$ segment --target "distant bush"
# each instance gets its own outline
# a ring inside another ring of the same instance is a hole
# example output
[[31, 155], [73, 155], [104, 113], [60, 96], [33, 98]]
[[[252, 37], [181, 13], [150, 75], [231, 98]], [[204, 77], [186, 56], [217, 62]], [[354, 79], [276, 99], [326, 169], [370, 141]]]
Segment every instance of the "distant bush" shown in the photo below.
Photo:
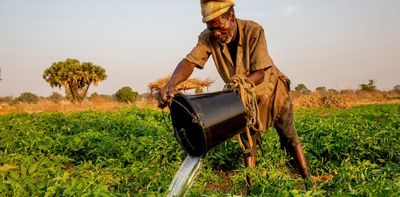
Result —
[[136, 101], [139, 95], [138, 93], [134, 91], [129, 87], [123, 87], [116, 92], [114, 96], [117, 101], [120, 102], [131, 103]]
[[376, 89], [376, 80], [372, 79], [370, 79], [367, 84], [361, 84], [359, 85], [362, 91], [369, 91], [369, 92], [377, 90]]
[[326, 87], [318, 87], [314, 90], [317, 92], [327, 92], [327, 91]]
[[109, 102], [113, 101], [113, 97], [111, 95], [99, 94], [96, 92], [92, 93], [89, 97], [89, 100], [92, 102]]
[[296, 90], [294, 91], [302, 94], [306, 94], [311, 92], [305, 85], [301, 83], [302, 84], [298, 84], [294, 89]]
[[37, 103], [39, 101], [39, 97], [35, 94], [29, 92], [25, 92], [23, 93], [18, 97], [16, 99], [17, 102], [32, 103]]
[[0, 103], [6, 103], [10, 104], [13, 103], [13, 97], [9, 96], [5, 96], [7, 97], [0, 97]]
[[337, 93], [338, 93], [338, 90], [337, 90], [330, 88], [329, 90], [328, 88], [328, 93], [332, 94]]
[[397, 85], [393, 87], [393, 91], [397, 93], [400, 93], [400, 85]]
[[52, 95], [51, 95], [46, 99], [48, 99], [53, 102], [55, 103], [59, 103], [60, 101], [64, 100], [64, 95], [63, 97], [60, 93], [54, 92], [53, 91]]

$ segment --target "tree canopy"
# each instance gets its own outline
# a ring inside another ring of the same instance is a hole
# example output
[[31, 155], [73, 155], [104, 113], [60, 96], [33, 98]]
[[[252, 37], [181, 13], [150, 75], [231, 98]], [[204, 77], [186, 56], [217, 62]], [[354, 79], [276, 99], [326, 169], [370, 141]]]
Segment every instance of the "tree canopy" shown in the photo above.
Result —
[[393, 92], [394, 91], [398, 93], [400, 93], [400, 83], [399, 85], [395, 85], [393, 88]]
[[134, 91], [129, 87], [124, 87], [120, 89], [115, 93], [115, 97], [117, 101], [121, 102], [132, 103], [136, 101], [139, 95], [138, 93]]
[[310, 92], [310, 90], [305, 86], [306, 85], [301, 83], [299, 84], [294, 88], [296, 92], [298, 92], [302, 94], [305, 94]]
[[82, 102], [86, 96], [88, 90], [91, 85], [98, 85], [99, 83], [107, 78], [105, 71], [103, 68], [90, 62], [84, 62], [80, 63], [80, 61], [76, 59], [66, 59], [65, 61], [61, 61], [53, 63], [52, 66], [45, 70], [43, 76], [44, 80], [49, 83], [51, 87], [57, 87], [59, 88], [64, 87], [68, 98], [74, 101]]
[[363, 84], [365, 83], [359, 85], [362, 91], [375, 91], [376, 89], [376, 80], [372, 79], [369, 79], [367, 84]]
[[30, 92], [25, 92], [20, 95], [20, 96], [16, 98], [16, 101], [20, 102], [31, 103], [35, 104], [36, 103], [39, 101], [39, 97], [37, 95]]

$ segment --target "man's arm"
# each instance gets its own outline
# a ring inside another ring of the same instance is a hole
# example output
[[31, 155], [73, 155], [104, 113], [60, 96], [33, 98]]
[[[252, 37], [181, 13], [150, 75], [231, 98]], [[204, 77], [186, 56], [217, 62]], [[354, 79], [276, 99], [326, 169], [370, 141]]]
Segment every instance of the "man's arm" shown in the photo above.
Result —
[[164, 105], [160, 105], [161, 108], [165, 107], [165, 105], [169, 100], [174, 97], [175, 91], [175, 87], [180, 83], [188, 79], [192, 73], [196, 65], [185, 59], [183, 59], [177, 66], [174, 71], [173, 74], [170, 79], [167, 83], [160, 91], [160, 96], [161, 100], [164, 104]]
[[252, 82], [256, 85], [257, 85], [263, 82], [264, 81], [265, 71], [263, 70], [258, 70], [252, 73], [248, 76], [247, 75], [248, 80]]

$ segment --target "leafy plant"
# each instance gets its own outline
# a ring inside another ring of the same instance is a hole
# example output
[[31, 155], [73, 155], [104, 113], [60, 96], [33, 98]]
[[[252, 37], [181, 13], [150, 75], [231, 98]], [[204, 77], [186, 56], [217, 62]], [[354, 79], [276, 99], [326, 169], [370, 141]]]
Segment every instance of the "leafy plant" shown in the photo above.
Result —
[[[173, 136], [171, 125], [162, 123], [165, 117], [161, 112], [147, 109], [127, 108], [115, 113], [90, 111], [66, 114], [59, 113], [15, 114], [0, 116], [0, 196], [164, 196], [174, 175], [186, 155]], [[303, 181], [288, 163], [289, 157], [280, 147], [278, 134], [272, 129], [262, 135], [262, 147], [257, 158], [257, 167], [253, 169], [244, 168], [241, 150], [234, 138], [225, 142], [209, 152], [205, 157], [202, 169], [190, 190], [188, 196], [229, 196], [241, 194], [246, 190], [246, 175], [253, 176], [252, 195], [261, 196], [400, 196], [400, 145], [397, 140], [400, 133], [400, 105], [391, 105], [372, 105], [356, 107], [348, 109], [304, 109], [295, 111], [296, 127], [305, 150], [310, 169], [317, 186], [309, 190], [305, 190]]]

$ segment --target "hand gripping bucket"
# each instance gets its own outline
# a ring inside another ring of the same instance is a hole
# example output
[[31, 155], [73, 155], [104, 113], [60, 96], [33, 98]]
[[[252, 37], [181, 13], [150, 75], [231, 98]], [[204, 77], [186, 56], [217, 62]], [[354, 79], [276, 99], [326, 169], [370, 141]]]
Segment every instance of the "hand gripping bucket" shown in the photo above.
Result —
[[185, 151], [192, 156], [204, 156], [210, 149], [223, 142], [229, 139], [235, 135], [245, 130], [246, 122], [245, 108], [240, 98], [237, 94], [230, 92], [213, 92], [215, 93], [210, 93], [194, 95], [185, 95], [182, 93], [177, 93], [174, 98], [170, 107], [170, 111], [172, 122], [174, 129], [174, 135]]

